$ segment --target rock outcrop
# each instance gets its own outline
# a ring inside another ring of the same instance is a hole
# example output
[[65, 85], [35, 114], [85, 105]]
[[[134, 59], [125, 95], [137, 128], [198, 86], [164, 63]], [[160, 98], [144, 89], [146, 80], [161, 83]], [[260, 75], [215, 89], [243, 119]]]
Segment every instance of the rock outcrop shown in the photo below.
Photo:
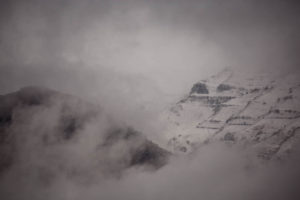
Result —
[[284, 77], [280, 76], [271, 78], [270, 74], [266, 75], [258, 74], [252, 75], [235, 72], [228, 68], [220, 73], [203, 81], [209, 93], [203, 92], [199, 92], [195, 89], [186, 97], [182, 99], [162, 115], [168, 126], [166, 133], [169, 143], [171, 149], [176, 152], [190, 152], [202, 145], [216, 141], [222, 141], [232, 144], [237, 144], [252, 148], [256, 150], [258, 156], [266, 159], [281, 158], [292, 151], [296, 144], [299, 144], [300, 134], [300, 83], [298, 74], [292, 74]]
[[5, 171], [15, 167], [20, 167], [39, 174], [43, 182], [47, 182], [58, 173], [73, 177], [89, 177], [91, 171], [96, 172], [101, 175], [110, 176], [120, 176], [124, 170], [134, 167], [141, 167], [153, 170], [161, 167], [166, 164], [170, 153], [149, 140], [139, 132], [114, 121], [107, 113], [104, 113], [100, 107], [86, 102], [76, 97], [48, 89], [35, 87], [25, 87], [16, 92], [0, 96], [0, 174]]

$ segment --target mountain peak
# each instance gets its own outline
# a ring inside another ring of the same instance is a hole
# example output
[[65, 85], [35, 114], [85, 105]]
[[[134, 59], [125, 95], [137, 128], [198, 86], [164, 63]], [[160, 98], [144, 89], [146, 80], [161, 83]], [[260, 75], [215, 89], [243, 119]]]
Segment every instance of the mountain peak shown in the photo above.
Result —
[[295, 135], [300, 131], [300, 85], [298, 79], [293, 79], [288, 76], [288, 82], [284, 76], [273, 80], [272, 75], [258, 73], [256, 74], [245, 73], [227, 68], [206, 80], [194, 84], [188, 96], [181, 100], [166, 113], [167, 129], [166, 134], [169, 141], [170, 148], [177, 152], [183, 149], [188, 152], [199, 146], [206, 144], [209, 141], [222, 141], [228, 143], [242, 144], [247, 143], [256, 148], [259, 156], [269, 159], [285, 155], [291, 147], [300, 141]]
[[[12, 93], [0, 96], [0, 173], [14, 165], [17, 158], [21, 162], [27, 158], [38, 160], [26, 160], [25, 162], [30, 164], [30, 170], [36, 170], [44, 175], [40, 168], [36, 163], [42, 163], [47, 164], [54, 159], [60, 168], [56, 170], [60, 172], [61, 168], [75, 173], [78, 177], [89, 172], [91, 167], [94, 167], [96, 171], [102, 171], [106, 174], [114, 176], [118, 176], [125, 170], [132, 167], [146, 167], [150, 169], [157, 169], [165, 165], [170, 153], [149, 140], [141, 133], [135, 130], [115, 121], [108, 113], [104, 113], [98, 106], [91, 104], [73, 96], [42, 87], [29, 86]], [[122, 146], [120, 153], [114, 154], [114, 151]], [[83, 156], [87, 164], [80, 163]]]
[[230, 67], [226, 67], [218, 73], [210, 77], [207, 81], [212, 83], [219, 84], [220, 84], [230, 79], [234, 73], [234, 70]]

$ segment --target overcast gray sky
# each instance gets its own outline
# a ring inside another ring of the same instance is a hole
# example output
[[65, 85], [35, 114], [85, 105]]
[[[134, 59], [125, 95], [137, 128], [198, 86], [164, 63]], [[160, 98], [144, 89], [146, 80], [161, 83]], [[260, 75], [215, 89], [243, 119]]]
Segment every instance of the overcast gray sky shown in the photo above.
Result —
[[[300, 7], [298, 1], [286, 0], [249, 0], [245, 1], [237, 0], [172, 0], [71, 0], [9, 0], [1, 1], [0, 28], [0, 93], [8, 92], [27, 85], [40, 85], [75, 93], [85, 92], [91, 95], [104, 91], [112, 93], [120, 93], [129, 90], [128, 94], [133, 95], [149, 92], [145, 99], [152, 95], [181, 95], [189, 89], [194, 82], [218, 71], [225, 66], [274, 70], [280, 69], [289, 71], [295, 69], [299, 66]], [[108, 93], [101, 93], [104, 97]]]
[[[300, 1], [296, 0], [1, 0], [0, 7], [0, 95], [28, 85], [43, 86], [98, 101], [115, 117], [125, 121], [136, 129], [146, 134], [152, 140], [162, 132], [157, 117], [161, 107], [170, 102], [175, 102], [190, 89], [195, 82], [213, 74], [227, 66], [231, 66], [237, 70], [277, 71], [286, 73], [298, 70], [300, 62]], [[222, 146], [211, 146], [190, 157], [172, 161], [168, 166], [157, 173], [129, 172], [126, 178], [116, 181], [109, 181], [89, 187], [75, 184], [63, 175], [58, 177], [54, 185], [48, 188], [38, 183], [34, 185], [36, 169], [28, 166], [35, 173], [28, 173], [27, 168], [19, 173], [13, 170], [0, 184], [2, 191], [11, 194], [17, 199], [42, 199], [137, 199], [293, 199], [294, 194], [299, 195], [299, 157], [285, 167], [268, 167], [261, 169], [252, 169], [247, 159], [249, 155], [238, 149], [230, 150]], [[38, 146], [30, 144], [36, 140], [29, 140], [30, 148], [38, 164], [34, 167], [45, 167], [51, 170], [53, 161], [39, 152]], [[67, 147], [82, 153], [84, 159], [78, 158], [67, 164], [76, 165], [90, 159], [82, 150], [81, 142]], [[38, 116], [48, 127], [51, 114], [46, 110], [41, 110], [45, 115]], [[54, 152], [64, 156], [66, 151], [62, 148]], [[37, 128], [28, 130], [38, 130], [44, 124], [36, 123]], [[66, 161], [62, 159], [57, 162], [58, 166]]]

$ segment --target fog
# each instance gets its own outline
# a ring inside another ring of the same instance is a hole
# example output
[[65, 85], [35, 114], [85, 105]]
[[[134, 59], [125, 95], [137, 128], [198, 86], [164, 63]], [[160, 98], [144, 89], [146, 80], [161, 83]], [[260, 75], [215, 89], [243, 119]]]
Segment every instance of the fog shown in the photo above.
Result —
[[243, 2], [232, 0], [225, 2], [219, 0], [211, 1], [196, 1], [192, 0], [184, 1], [141, 1], [131, 0], [127, 1], [65, 0], [46, 1], [42, 0], [11, 0], [2, 2], [1, 9], [0, 36], [1, 40], [0, 57], [0, 90], [2, 94], [16, 90], [23, 86], [32, 85], [44, 86], [80, 96], [97, 102], [111, 109], [117, 108], [122, 113], [128, 113], [155, 116], [157, 111], [177, 100], [186, 93], [195, 82], [214, 74], [227, 66], [244, 70], [261, 70], [285, 72], [295, 70], [299, 64], [299, 4], [295, 1], [252, 1]]
[[[171, 95], [181, 95], [196, 81], [214, 73], [227, 66], [262, 69], [262, 68], [291, 70], [298, 67], [299, 61], [299, 4], [295, 1], [252, 1], [243, 2], [232, 0], [225, 2], [217, 0], [213, 1], [132, 1], [77, 1], [60, 0], [50, 1], [36, 0], [24, 1], [23, 0], [3, 1], [1, 8], [1, 91], [6, 92], [30, 84], [44, 85], [78, 93], [87, 90], [91, 93], [101, 93], [103, 83], [110, 83], [112, 91], [117, 90], [119, 85], [128, 84], [135, 79], [140, 84], [134, 84], [128, 87], [135, 92], [141, 87], [149, 88], [147, 82], [150, 82], [151, 88], [156, 88], [166, 96]], [[118, 80], [120, 75], [127, 77], [117, 84], [113, 74]]]
[[215, 144], [204, 147], [190, 155], [173, 157], [166, 166], [156, 171], [146, 171], [141, 168], [132, 168], [125, 171], [121, 178], [108, 176], [109, 171], [105, 171], [105, 163], [100, 169], [96, 167], [95, 162], [99, 162], [100, 157], [103, 162], [106, 158], [118, 160], [124, 153], [124, 147], [120, 146], [107, 156], [93, 154], [95, 135], [91, 141], [89, 132], [85, 132], [83, 137], [76, 143], [70, 143], [64, 146], [44, 149], [35, 144], [30, 151], [24, 151], [21, 155], [26, 157], [2, 176], [0, 183], [1, 196], [5, 199], [73, 199], [146, 199], [213, 199], [211, 200], [258, 199], [298, 199], [300, 194], [298, 189], [299, 181], [299, 163], [298, 152], [287, 162], [281, 164], [277, 162], [263, 163], [254, 157], [250, 149], [246, 150], [240, 147], [231, 148], [223, 144]]
[[[300, 5], [297, 1], [289, 0], [284, 1], [250, 0], [246, 1], [234, 0], [225, 1], [219, 0], [86, 0], [3, 0], [0, 9], [0, 94], [8, 93], [29, 85], [42, 86], [77, 96], [89, 102], [99, 105], [120, 124], [125, 123], [144, 133], [148, 138], [162, 145], [166, 143], [161, 135], [164, 125], [157, 119], [160, 112], [186, 94], [194, 83], [216, 73], [225, 67], [229, 66], [236, 70], [279, 73], [289, 73], [299, 69], [300, 36]], [[104, 172], [91, 170], [82, 179], [93, 179], [92, 183], [75, 180], [59, 169], [60, 164], [66, 168], [78, 165], [88, 171], [94, 164], [92, 153], [101, 139], [94, 135], [95, 129], [100, 132], [107, 126], [114, 126], [104, 120], [98, 125], [93, 124], [80, 135], [87, 135], [79, 139], [77, 143], [50, 149], [38, 153], [41, 147], [29, 140], [25, 146], [24, 159], [32, 159], [32, 166], [24, 161], [7, 172], [0, 182], [0, 189], [3, 196], [13, 199], [181, 199], [297, 199], [298, 192], [295, 187], [299, 184], [299, 162], [294, 160], [281, 165], [280, 163], [266, 165], [255, 158], [249, 149], [245, 150], [232, 148], [219, 144], [205, 147], [189, 156], [174, 156], [168, 165], [154, 172], [150, 172], [143, 169], [129, 169], [122, 178], [103, 178]], [[36, 132], [41, 129], [52, 130], [55, 125], [57, 114], [55, 110], [38, 112], [33, 121], [28, 122], [25, 130]], [[40, 167], [49, 170], [56, 175], [52, 183], [44, 185], [39, 182], [35, 170]], [[115, 148], [123, 152], [122, 145]], [[65, 159], [70, 164], [65, 166]], [[22, 130], [24, 127], [14, 127]]]
[[[72, 97], [66, 100], [64, 96], [55, 96], [52, 100], [44, 104], [33, 107], [19, 106], [14, 112], [15, 120], [7, 130], [14, 142], [13, 155], [14, 164], [0, 175], [0, 198], [13, 200], [24, 199], [44, 199], [48, 200], [57, 199], [65, 200], [70, 199], [146, 199], [213, 199], [211, 200], [258, 199], [298, 199], [300, 194], [298, 188], [300, 178], [299, 169], [299, 147], [285, 160], [265, 161], [257, 158], [255, 150], [241, 145], [233, 146], [218, 142], [205, 145], [190, 154], [180, 155], [173, 155], [165, 166], [157, 170], [149, 170], [143, 167], [137, 167], [123, 168], [130, 154], [130, 149], [138, 145], [140, 141], [136, 139], [128, 141], [122, 139], [110, 145], [99, 148], [105, 140], [105, 136], [111, 128], [124, 127], [119, 120], [106, 116], [103, 110], [90, 118], [82, 118], [89, 113], [97, 111], [96, 107], [91, 107]], [[74, 136], [69, 139], [64, 139], [63, 133], [59, 127], [69, 122], [60, 118], [66, 119], [70, 113], [83, 123], [82, 127], [75, 130]], [[61, 114], [65, 100], [70, 107], [65, 114]], [[1, 148], [1, 156], [5, 155], [2, 151], [6, 149]]]

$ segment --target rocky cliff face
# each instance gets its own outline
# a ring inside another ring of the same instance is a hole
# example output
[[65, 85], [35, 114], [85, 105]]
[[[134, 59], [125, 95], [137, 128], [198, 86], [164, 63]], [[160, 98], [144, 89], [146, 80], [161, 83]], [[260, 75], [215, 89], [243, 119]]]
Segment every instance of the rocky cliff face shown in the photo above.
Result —
[[35, 174], [42, 183], [49, 183], [58, 174], [67, 176], [76, 179], [83, 179], [92, 180], [94, 176], [120, 176], [124, 170], [133, 167], [144, 167], [150, 169], [157, 169], [161, 167], [166, 163], [170, 153], [160, 147], [149, 140], [139, 132], [114, 121], [111, 117], [102, 111], [100, 107], [86, 102], [73, 96], [43, 88], [31, 87], [26, 87], [16, 92], [1, 96], [0, 97], [0, 175], [6, 170], [13, 169], [18, 172], [22, 171], [28, 174]]
[[300, 85], [299, 74], [294, 74], [283, 76], [273, 77], [269, 74], [246, 74], [235, 72], [229, 69], [226, 69], [218, 74], [200, 82], [195, 84], [187, 96], [171, 107], [172, 108], [163, 114], [163, 118], [168, 124], [166, 134], [170, 148], [177, 152], [189, 152], [198, 147], [214, 141], [223, 141], [230, 144], [236, 144], [255, 149], [258, 156], [265, 159], [280, 158], [291, 152], [300, 141]]

